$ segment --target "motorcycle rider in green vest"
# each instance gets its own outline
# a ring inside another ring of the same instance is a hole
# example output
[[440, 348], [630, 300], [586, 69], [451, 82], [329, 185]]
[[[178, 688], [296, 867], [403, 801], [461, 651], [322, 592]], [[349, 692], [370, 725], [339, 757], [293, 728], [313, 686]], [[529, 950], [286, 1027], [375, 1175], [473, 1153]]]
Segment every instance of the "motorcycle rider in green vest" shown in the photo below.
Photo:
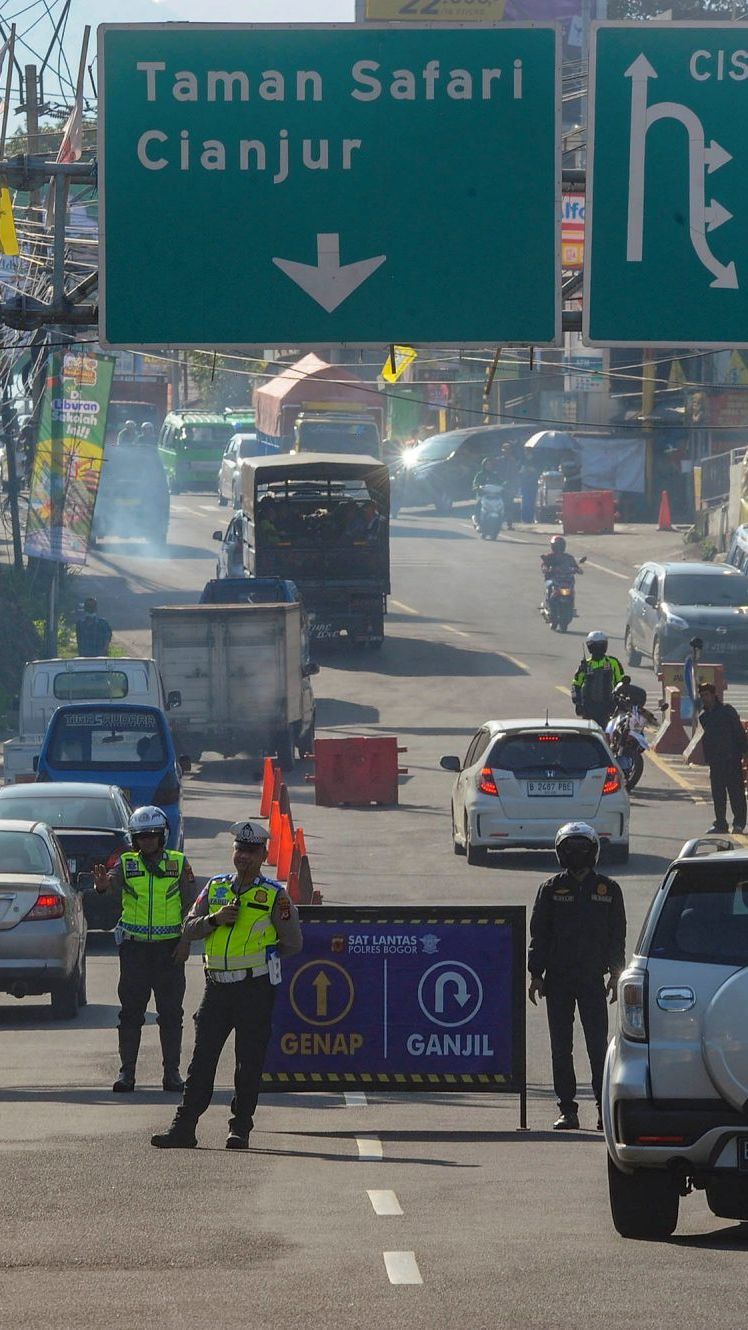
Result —
[[594, 721], [604, 729], [615, 709], [613, 691], [624, 677], [623, 667], [617, 658], [608, 654], [608, 636], [601, 630], [594, 630], [585, 637], [589, 659], [583, 658], [572, 682], [571, 694], [577, 715]]
[[279, 883], [262, 875], [261, 867], [266, 855], [268, 832], [257, 822], [234, 823], [233, 873], [222, 873], [210, 879], [184, 921], [184, 942], [203, 941], [206, 988], [195, 1019], [196, 1039], [181, 1105], [168, 1131], [151, 1136], [151, 1144], [159, 1148], [195, 1148], [197, 1122], [211, 1102], [219, 1057], [230, 1034], [234, 1032], [236, 1064], [227, 1149], [247, 1151], [270, 1032], [275, 989], [280, 980], [280, 957], [294, 955], [303, 948], [297, 909]]
[[132, 846], [109, 871], [103, 863], [94, 865], [94, 889], [101, 894], [111, 889], [121, 893], [122, 913], [114, 935], [119, 949], [120, 975], [118, 993], [121, 1005], [118, 1033], [121, 1068], [112, 1090], [118, 1094], [134, 1091], [136, 1067], [146, 1009], [153, 993], [157, 1011], [163, 1062], [163, 1091], [181, 1093], [183, 1086], [179, 1068], [181, 1051], [186, 959], [190, 950], [182, 941], [182, 923], [196, 896], [195, 876], [183, 852], [165, 849], [169, 823], [162, 810], [152, 805], [136, 809], [128, 822]]

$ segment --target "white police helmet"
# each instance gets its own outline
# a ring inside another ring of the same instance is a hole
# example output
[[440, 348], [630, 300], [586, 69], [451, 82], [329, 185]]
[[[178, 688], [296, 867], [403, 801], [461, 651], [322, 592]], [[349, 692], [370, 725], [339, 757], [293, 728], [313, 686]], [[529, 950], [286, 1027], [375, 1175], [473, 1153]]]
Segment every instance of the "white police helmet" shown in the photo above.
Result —
[[608, 642], [608, 636], [601, 630], [593, 630], [586, 636], [586, 644], [588, 648], [595, 646], [602, 646], [603, 650], [607, 650]]
[[161, 833], [165, 835], [168, 831], [168, 820], [162, 810], [155, 806], [141, 806], [133, 812], [128, 823], [128, 829], [133, 836], [145, 833]]
[[255, 848], [266, 844], [270, 838], [268, 832], [260, 823], [248, 820], [231, 824], [230, 830], [233, 835], [235, 844], [244, 847]]
[[560, 827], [555, 838], [555, 850], [560, 866], [577, 872], [587, 868], [595, 868], [600, 852], [600, 840], [594, 828], [583, 822], [570, 822]]

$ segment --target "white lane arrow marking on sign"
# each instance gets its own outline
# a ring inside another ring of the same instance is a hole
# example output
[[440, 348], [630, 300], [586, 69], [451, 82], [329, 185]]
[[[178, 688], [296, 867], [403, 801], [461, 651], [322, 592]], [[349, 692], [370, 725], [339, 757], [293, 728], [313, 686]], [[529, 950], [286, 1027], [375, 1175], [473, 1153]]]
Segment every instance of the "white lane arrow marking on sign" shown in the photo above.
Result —
[[725, 150], [713, 140], [707, 149], [703, 124], [694, 111], [682, 104], [666, 101], [647, 107], [648, 80], [658, 75], [642, 52], [624, 73], [632, 79], [627, 240], [627, 262], [640, 262], [643, 256], [646, 141], [648, 131], [658, 120], [675, 119], [687, 129], [689, 144], [689, 232], [692, 245], [701, 263], [715, 278], [710, 285], [715, 288], [738, 289], [739, 285], [735, 263], [722, 264], [712, 252], [706, 237], [707, 223], [710, 231], [730, 219], [730, 213], [714, 201], [707, 208], [705, 194], [705, 173], [718, 169], [732, 158]]
[[627, 256], [629, 262], [641, 262], [643, 249], [644, 209], [644, 182], [645, 146], [647, 127], [647, 116], [648, 80], [659, 76], [642, 52], [625, 72], [624, 76], [631, 79], [631, 108]]
[[386, 261], [386, 256], [382, 255], [345, 265], [340, 264], [340, 237], [338, 233], [317, 234], [317, 265], [306, 264], [273, 257], [272, 262], [317, 303], [330, 313], [346, 300], [370, 275]]
[[708, 175], [719, 169], [728, 162], [733, 160], [732, 155], [725, 150], [713, 139], [706, 150], [705, 148], [704, 157]]
[[435, 997], [434, 1010], [438, 1013], [444, 1013], [444, 991], [447, 984], [454, 984], [456, 989], [454, 996], [460, 1007], [464, 1007], [470, 1000], [470, 995], [466, 981], [462, 973], [455, 971], [445, 971], [436, 980], [434, 989]]
[[712, 199], [705, 211], [705, 216], [707, 224], [707, 231], [711, 232], [726, 222], [732, 219], [733, 215], [716, 200]]

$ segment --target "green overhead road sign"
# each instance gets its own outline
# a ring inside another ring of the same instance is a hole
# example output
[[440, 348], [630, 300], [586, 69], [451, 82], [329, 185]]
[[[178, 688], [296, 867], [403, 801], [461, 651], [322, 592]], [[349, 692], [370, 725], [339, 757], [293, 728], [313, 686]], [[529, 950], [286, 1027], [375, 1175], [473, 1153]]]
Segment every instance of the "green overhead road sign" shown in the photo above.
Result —
[[748, 346], [748, 136], [745, 131], [748, 102], [748, 25], [742, 23], [649, 23], [593, 24], [591, 52], [586, 266], [584, 304], [584, 340], [600, 346], [733, 347]]
[[558, 256], [560, 97], [557, 32], [553, 25], [402, 29], [370, 26], [123, 25], [99, 28], [101, 241], [100, 328], [103, 343], [113, 347], [257, 347], [414, 342], [420, 344], [554, 343], [560, 337], [560, 276]]

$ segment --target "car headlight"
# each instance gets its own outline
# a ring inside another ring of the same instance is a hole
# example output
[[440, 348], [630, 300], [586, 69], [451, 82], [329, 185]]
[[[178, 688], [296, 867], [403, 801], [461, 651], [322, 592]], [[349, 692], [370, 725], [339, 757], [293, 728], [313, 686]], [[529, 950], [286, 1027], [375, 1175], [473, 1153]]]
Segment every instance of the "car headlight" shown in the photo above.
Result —
[[688, 622], [680, 616], [672, 614], [668, 614], [666, 617], [666, 626], [678, 629], [685, 630], [689, 629], [690, 626]]

